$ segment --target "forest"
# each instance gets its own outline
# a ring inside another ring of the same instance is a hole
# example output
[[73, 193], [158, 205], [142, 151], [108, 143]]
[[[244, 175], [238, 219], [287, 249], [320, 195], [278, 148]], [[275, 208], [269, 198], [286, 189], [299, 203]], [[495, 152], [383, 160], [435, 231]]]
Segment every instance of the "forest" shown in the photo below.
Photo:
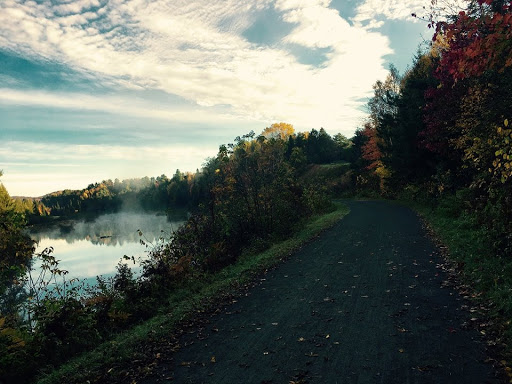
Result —
[[[26, 382], [58, 366], [72, 356], [91, 349], [122, 331], [151, 317], [159, 303], [186, 281], [203, 279], [235, 263], [247, 250], [260, 251], [296, 232], [309, 218], [333, 210], [332, 199], [338, 197], [362, 197], [395, 199], [415, 207], [434, 223], [439, 223], [457, 266], [483, 299], [491, 303], [493, 316], [504, 324], [512, 315], [510, 292], [512, 285], [512, 144], [512, 3], [507, 0], [472, 0], [465, 9], [440, 22], [434, 13], [428, 21], [434, 34], [428, 48], [419, 50], [408, 69], [402, 75], [392, 66], [387, 77], [374, 83], [374, 93], [367, 104], [368, 118], [351, 139], [339, 134], [332, 137], [323, 129], [298, 133], [287, 123], [275, 123], [258, 135], [252, 132], [236, 138], [233, 143], [220, 146], [216, 156], [206, 160], [202, 169], [192, 173], [176, 172], [170, 179], [166, 176], [119, 181], [106, 180], [83, 189], [59, 191], [36, 199], [12, 199], [0, 184], [0, 352], [0, 377], [7, 381]], [[100, 280], [97, 288], [84, 297], [71, 290], [39, 298], [23, 288], [27, 283], [25, 276], [33, 258], [39, 258], [57, 280], [62, 274], [50, 250], [34, 256], [34, 245], [22, 229], [29, 223], [40, 222], [44, 217], [71, 216], [82, 213], [115, 211], [124, 208], [168, 211], [178, 207], [185, 208], [191, 213], [189, 220], [170, 239], [155, 247], [143, 265], [142, 278], [135, 278], [124, 264], [120, 263], [117, 275], [109, 282]], [[29, 322], [18, 310], [24, 295], [33, 298], [26, 309], [30, 315]], [[512, 334], [508, 326], [501, 328], [503, 340], [511, 340]]]

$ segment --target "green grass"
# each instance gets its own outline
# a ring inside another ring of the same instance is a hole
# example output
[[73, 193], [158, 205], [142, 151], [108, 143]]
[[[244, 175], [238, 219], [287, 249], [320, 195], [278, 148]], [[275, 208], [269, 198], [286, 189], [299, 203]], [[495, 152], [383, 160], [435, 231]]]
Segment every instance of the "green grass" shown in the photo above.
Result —
[[304, 176], [306, 178], [331, 178], [339, 176], [347, 172], [350, 167], [350, 163], [346, 162], [336, 162], [338, 163], [320, 164], [314, 164], [310, 165]]
[[94, 378], [111, 370], [109, 374], [113, 376], [120, 375], [121, 368], [129, 366], [131, 361], [145, 358], [141, 354], [139, 346], [147, 343], [151, 340], [161, 340], [167, 338], [175, 330], [179, 323], [193, 317], [195, 313], [203, 310], [218, 298], [236, 292], [266, 270], [277, 265], [295, 251], [326, 229], [332, 226], [349, 212], [348, 208], [340, 203], [336, 203], [336, 210], [325, 215], [314, 217], [306, 224], [304, 228], [288, 240], [275, 244], [265, 251], [257, 254], [246, 253], [242, 255], [236, 264], [229, 266], [216, 274], [204, 275], [200, 278], [186, 283], [183, 288], [172, 293], [168, 300], [168, 304], [153, 318], [121, 334], [111, 341], [103, 344], [94, 350], [70, 361], [56, 370], [41, 377], [37, 383], [41, 384], [62, 383], [75, 383], [94, 382]]
[[321, 168], [328, 169], [335, 169], [340, 167], [341, 166], [345, 167], [350, 166], [351, 163], [350, 162], [342, 161], [338, 161], [336, 162], [325, 164], [319, 164], [320, 169]]

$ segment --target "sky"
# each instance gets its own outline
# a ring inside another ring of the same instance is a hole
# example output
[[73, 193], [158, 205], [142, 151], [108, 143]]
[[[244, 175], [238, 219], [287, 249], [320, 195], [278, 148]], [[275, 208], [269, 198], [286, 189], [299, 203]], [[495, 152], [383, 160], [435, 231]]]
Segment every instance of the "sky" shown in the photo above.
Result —
[[431, 0], [30, 0], [0, 0], [0, 168], [4, 174], [0, 180], [12, 196], [39, 196], [62, 189], [81, 189], [92, 183], [108, 179], [166, 175], [172, 176], [177, 169], [194, 172], [224, 144], [253, 130], [258, 134], [274, 122], [290, 122], [298, 132], [324, 128], [331, 136], [339, 132], [350, 138], [366, 115], [365, 107], [375, 82], [386, 77], [390, 63], [404, 73], [421, 43], [430, 40], [432, 33], [424, 23], [413, 18], [410, 13], [424, 14]]

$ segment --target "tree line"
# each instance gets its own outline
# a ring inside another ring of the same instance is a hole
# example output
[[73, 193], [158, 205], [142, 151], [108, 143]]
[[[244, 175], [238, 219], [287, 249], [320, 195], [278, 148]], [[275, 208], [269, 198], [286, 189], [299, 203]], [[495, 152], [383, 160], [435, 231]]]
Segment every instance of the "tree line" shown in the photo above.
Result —
[[487, 228], [493, 240], [496, 253], [504, 255], [512, 252], [512, 111], [512, 7], [510, 1], [501, 0], [467, 1], [467, 7], [443, 22], [432, 22], [435, 32], [428, 50], [418, 52], [410, 68], [402, 76], [392, 67], [386, 79], [375, 83], [373, 96], [368, 104], [369, 118], [352, 139], [358, 153], [356, 189], [371, 190], [386, 196], [419, 199], [433, 203], [444, 201], [455, 212], [475, 212], [480, 226]]
[[[195, 172], [182, 172], [178, 169], [170, 179], [164, 174], [157, 177], [147, 177], [122, 180], [105, 180], [91, 184], [80, 190], [72, 190], [68, 189], [47, 194], [40, 198], [15, 198], [14, 205], [16, 211], [26, 216], [30, 223], [36, 223], [50, 216], [62, 216], [69, 217], [80, 213], [87, 214], [94, 214], [112, 212], [123, 210], [170, 211], [177, 208], [196, 209], [205, 196], [206, 183], [205, 172], [206, 168]], [[288, 161], [294, 152], [294, 161], [302, 161], [303, 165], [312, 163], [323, 164], [335, 161], [349, 160], [351, 143], [346, 137], [339, 133], [332, 137], [323, 128], [319, 130], [313, 129], [309, 132], [295, 133], [293, 126], [285, 123], [276, 123], [266, 129], [264, 133], [267, 138], [272, 138], [284, 141], [284, 150]]]

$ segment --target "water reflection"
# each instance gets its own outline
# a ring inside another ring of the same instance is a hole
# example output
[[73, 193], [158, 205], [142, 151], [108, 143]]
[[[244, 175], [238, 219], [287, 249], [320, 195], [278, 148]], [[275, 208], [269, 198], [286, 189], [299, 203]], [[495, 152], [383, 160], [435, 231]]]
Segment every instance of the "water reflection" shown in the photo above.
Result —
[[[33, 230], [30, 234], [32, 238], [38, 242], [37, 253], [50, 246], [54, 248], [53, 255], [59, 260], [61, 268], [69, 271], [69, 276], [83, 278], [94, 277], [98, 275], [109, 275], [114, 273], [116, 265], [124, 255], [137, 258], [144, 257], [149, 249], [140, 243], [141, 239], [150, 245], [156, 243], [160, 237], [166, 238], [184, 222], [184, 218], [176, 218], [171, 221], [165, 216], [159, 216], [151, 214], [131, 213], [116, 213], [99, 216], [95, 220], [74, 222], [70, 221], [62, 222], [55, 226]], [[139, 229], [142, 233], [144, 237], [139, 237]]]
[[71, 244], [79, 240], [86, 240], [97, 245], [108, 245], [115, 246], [127, 243], [139, 242], [140, 237], [138, 231], [140, 229], [147, 240], [153, 241], [163, 235], [170, 233], [182, 224], [184, 220], [175, 219], [174, 221], [170, 221], [166, 216], [160, 215], [145, 214], [133, 213], [118, 213], [102, 215], [91, 221], [67, 221], [45, 228], [38, 228], [32, 231], [31, 235], [34, 240], [39, 241], [43, 239], [62, 239]]

